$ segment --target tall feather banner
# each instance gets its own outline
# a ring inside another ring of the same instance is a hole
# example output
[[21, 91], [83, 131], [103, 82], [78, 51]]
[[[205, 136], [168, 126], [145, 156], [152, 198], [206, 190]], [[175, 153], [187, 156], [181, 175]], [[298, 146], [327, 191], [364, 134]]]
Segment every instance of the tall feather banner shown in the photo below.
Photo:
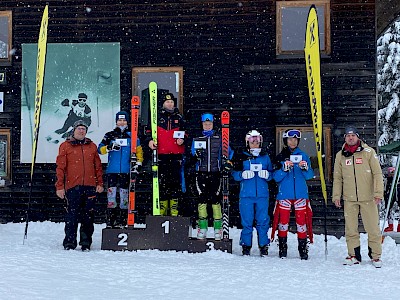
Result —
[[305, 56], [307, 77], [312, 118], [317, 154], [322, 192], [326, 205], [327, 203], [327, 196], [322, 157], [323, 145], [322, 109], [321, 98], [321, 86], [320, 63], [320, 47], [319, 40], [318, 19], [315, 5], [312, 5], [309, 11], [306, 28], [305, 47]]

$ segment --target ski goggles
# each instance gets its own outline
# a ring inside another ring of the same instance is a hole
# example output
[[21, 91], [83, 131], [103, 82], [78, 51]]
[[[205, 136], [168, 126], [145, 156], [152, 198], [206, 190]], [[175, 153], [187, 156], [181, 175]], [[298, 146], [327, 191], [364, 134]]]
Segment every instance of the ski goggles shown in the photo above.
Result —
[[201, 121], [204, 122], [208, 121], [212, 122], [214, 121], [214, 117], [213, 115], [209, 113], [206, 113], [201, 116]]
[[301, 138], [301, 132], [299, 130], [293, 129], [288, 131], [284, 133], [283, 134], [283, 138], [290, 138], [288, 137], [292, 138], [294, 137], [297, 138]]
[[262, 139], [261, 141], [261, 136], [249, 136], [251, 137], [247, 137], [249, 138], [247, 139], [249, 143], [254, 143], [258, 142], [256, 143], [261, 143]]
[[78, 101], [81, 102], [86, 102], [87, 99], [83, 98], [78, 98]]

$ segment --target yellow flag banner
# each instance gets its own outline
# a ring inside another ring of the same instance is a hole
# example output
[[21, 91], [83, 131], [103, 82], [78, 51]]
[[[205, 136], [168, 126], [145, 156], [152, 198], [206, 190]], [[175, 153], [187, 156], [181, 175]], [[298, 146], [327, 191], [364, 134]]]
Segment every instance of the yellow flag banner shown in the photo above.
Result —
[[306, 28], [305, 47], [305, 53], [306, 69], [312, 118], [314, 131], [318, 162], [321, 184], [322, 192], [326, 205], [327, 203], [327, 195], [322, 156], [323, 146], [322, 147], [323, 141], [322, 115], [321, 92], [320, 59], [320, 47], [319, 40], [318, 19], [315, 5], [312, 5], [309, 11]]
[[36, 81], [35, 100], [34, 123], [33, 135], [32, 152], [31, 175], [31, 180], [32, 182], [35, 159], [36, 161], [37, 144], [39, 133], [40, 117], [42, 101], [43, 87], [44, 76], [46, 55], [47, 43], [48, 14], [48, 5], [46, 5], [42, 18], [39, 36], [38, 43], [37, 67], [36, 70]]

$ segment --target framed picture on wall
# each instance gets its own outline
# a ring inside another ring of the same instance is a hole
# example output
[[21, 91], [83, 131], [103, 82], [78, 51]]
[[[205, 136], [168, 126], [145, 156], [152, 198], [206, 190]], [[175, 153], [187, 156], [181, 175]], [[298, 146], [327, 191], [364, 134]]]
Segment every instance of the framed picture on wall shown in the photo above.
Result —
[[12, 55], [11, 56], [12, 42], [12, 12], [10, 11], [0, 11], [0, 66], [7, 66], [11, 65]]

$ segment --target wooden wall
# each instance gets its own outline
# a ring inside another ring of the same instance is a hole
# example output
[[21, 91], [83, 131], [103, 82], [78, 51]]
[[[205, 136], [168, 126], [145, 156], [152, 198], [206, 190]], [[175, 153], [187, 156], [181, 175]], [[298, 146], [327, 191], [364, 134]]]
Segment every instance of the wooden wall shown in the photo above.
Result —
[[[281, 59], [275, 56], [275, 0], [252, 1], [203, 0], [195, 1], [124, 1], [116, 0], [94, 1], [21, 1], [1, 0], [0, 10], [13, 10], [13, 45], [15, 52], [12, 66], [7, 68], [10, 84], [0, 88], [5, 91], [6, 112], [0, 114], [0, 126], [13, 128], [12, 136], [13, 148], [13, 185], [0, 191], [0, 218], [3, 222], [23, 220], [27, 205], [29, 166], [19, 163], [21, 78], [21, 43], [36, 43], [44, 4], [49, 3], [49, 43], [121, 42], [121, 107], [127, 109], [131, 93], [131, 67], [136, 66], [184, 66], [184, 112], [195, 136], [200, 114], [206, 110], [218, 114], [225, 109], [230, 110], [233, 124], [232, 136], [233, 146], [242, 146], [244, 135], [250, 129], [257, 128], [262, 132], [272, 154], [275, 154], [275, 125], [302, 125], [311, 123], [304, 59]], [[331, 35], [332, 55], [322, 59], [323, 116], [324, 123], [332, 125], [333, 154], [339, 150], [343, 141], [342, 134], [346, 123], [352, 123], [359, 127], [363, 137], [372, 147], [376, 145], [375, 46], [375, 0], [331, 0]], [[32, 203], [32, 220], [62, 220], [62, 204], [54, 195], [54, 165], [38, 165]], [[323, 202], [318, 182], [312, 182], [310, 188], [314, 205], [316, 230], [320, 233], [323, 220]], [[149, 192], [150, 186], [145, 173], [139, 186], [139, 212], [142, 216], [150, 211]], [[330, 234], [342, 235], [343, 231], [342, 212], [328, 205], [328, 221]], [[232, 224], [239, 225], [236, 191], [232, 197]], [[105, 205], [100, 205], [97, 222], [103, 222]], [[189, 194], [185, 209], [190, 212], [193, 208], [193, 199]], [[233, 192], [238, 186], [232, 183]]]

